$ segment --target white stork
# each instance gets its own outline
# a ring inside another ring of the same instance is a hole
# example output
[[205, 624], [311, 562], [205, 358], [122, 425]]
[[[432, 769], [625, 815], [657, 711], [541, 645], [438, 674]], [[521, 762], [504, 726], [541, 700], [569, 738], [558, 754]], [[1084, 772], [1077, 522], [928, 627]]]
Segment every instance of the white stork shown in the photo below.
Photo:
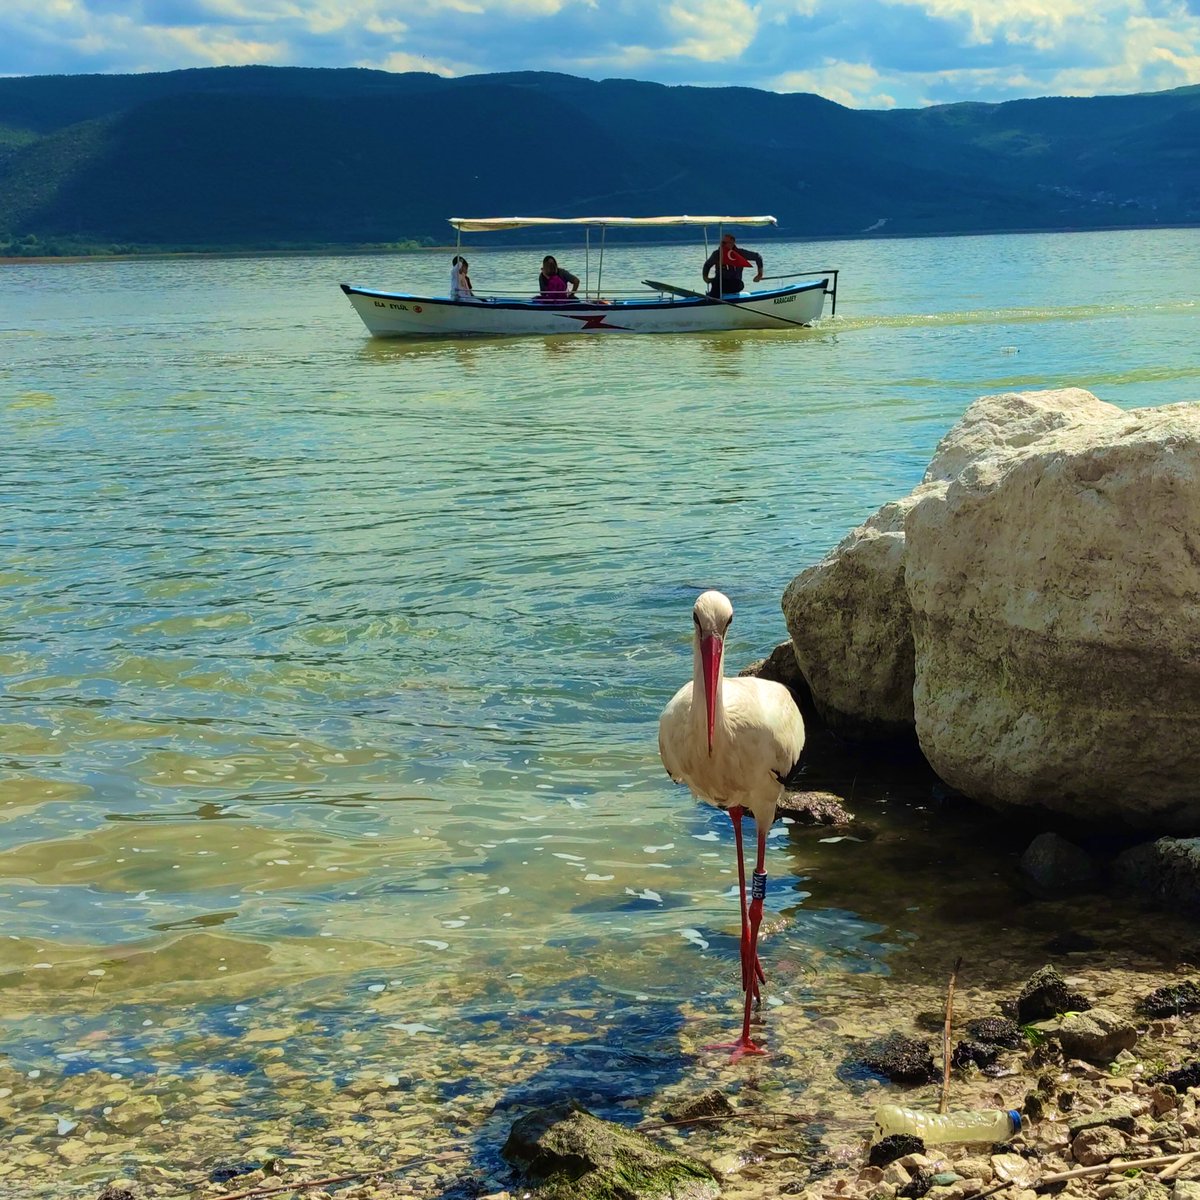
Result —
[[[751, 1011], [763, 976], [757, 954], [757, 941], [766, 889], [765, 855], [766, 841], [786, 779], [798, 761], [805, 739], [802, 717], [788, 689], [778, 683], [750, 677], [723, 678], [724, 639], [733, 617], [732, 604], [723, 593], [710, 589], [698, 597], [693, 609], [693, 681], [682, 686], [665, 708], [659, 722], [659, 753], [673, 781], [686, 784], [697, 798], [726, 811], [733, 822], [737, 854], [742, 926], [741, 961], [745, 1006], [742, 1033], [737, 1042], [710, 1048], [731, 1049], [733, 1062], [745, 1055], [766, 1053], [750, 1036]], [[752, 901], [747, 909], [741, 826], [742, 815], [747, 809], [754, 816], [757, 833], [757, 861], [752, 883]]]

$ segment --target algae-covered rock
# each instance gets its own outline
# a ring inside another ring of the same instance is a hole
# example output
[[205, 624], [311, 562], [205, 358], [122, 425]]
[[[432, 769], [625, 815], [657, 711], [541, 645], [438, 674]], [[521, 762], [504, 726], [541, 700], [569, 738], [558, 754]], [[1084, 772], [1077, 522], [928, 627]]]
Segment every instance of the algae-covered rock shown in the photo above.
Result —
[[1036, 972], [1030, 977], [1015, 1003], [1015, 1019], [1020, 1025], [1053, 1017], [1060, 1013], [1085, 1011], [1091, 1008], [1090, 1001], [1080, 993], [1071, 991], [1063, 978], [1052, 965], [1047, 965]]
[[993, 1017], [971, 1019], [966, 1025], [966, 1031], [972, 1041], [1011, 1050], [1025, 1049], [1027, 1038], [1019, 1025], [1010, 1019]]
[[871, 1070], [894, 1082], [908, 1084], [922, 1084], [934, 1082], [939, 1076], [934, 1064], [931, 1050], [927, 1042], [904, 1035], [898, 1032], [893, 1032], [864, 1046], [855, 1058]]
[[926, 1147], [923, 1140], [915, 1135], [907, 1134], [891, 1134], [870, 1145], [868, 1156], [868, 1165], [876, 1167], [883, 1167], [908, 1155], [922, 1153]]
[[1136, 1011], [1143, 1015], [1154, 1018], [1177, 1016], [1200, 1012], [1200, 988], [1195, 981], [1190, 979], [1181, 983], [1161, 986], [1137, 1002]]
[[708, 1168], [695, 1161], [661, 1148], [644, 1136], [596, 1117], [572, 1101], [533, 1111], [515, 1122], [501, 1153], [537, 1189], [539, 1200], [708, 1200], [719, 1195], [719, 1186]]

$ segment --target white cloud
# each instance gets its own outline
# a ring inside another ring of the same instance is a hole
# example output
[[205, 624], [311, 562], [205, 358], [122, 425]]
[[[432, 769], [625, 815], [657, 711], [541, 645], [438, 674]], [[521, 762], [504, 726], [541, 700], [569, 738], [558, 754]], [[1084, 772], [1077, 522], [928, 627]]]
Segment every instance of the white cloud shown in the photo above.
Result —
[[788, 72], [769, 82], [767, 86], [772, 90], [782, 92], [805, 92], [817, 94], [846, 107], [876, 109], [896, 107], [895, 97], [890, 94], [882, 77], [870, 64], [828, 60], [819, 66], [808, 70]]
[[615, 74], [672, 84], [731, 85], [810, 91], [858, 108], [879, 108], [966, 99], [1003, 100], [1021, 96], [1149, 91], [1200, 82], [1200, 18], [1193, 0], [0, 0], [0, 74], [120, 72], [253, 62], [303, 66], [362, 66], [453, 74], [542, 69], [598, 77]]
[[705, 62], [721, 62], [739, 59], [755, 39], [758, 29], [757, 10], [743, 0], [675, 0], [666, 9], [666, 21], [683, 39], [669, 49], [668, 53]]
[[355, 66], [384, 70], [397, 73], [418, 72], [432, 73], [447, 78], [473, 73], [473, 68], [467, 64], [451, 64], [435, 61], [423, 56], [400, 52], [394, 52], [382, 60], [360, 61], [353, 64]]

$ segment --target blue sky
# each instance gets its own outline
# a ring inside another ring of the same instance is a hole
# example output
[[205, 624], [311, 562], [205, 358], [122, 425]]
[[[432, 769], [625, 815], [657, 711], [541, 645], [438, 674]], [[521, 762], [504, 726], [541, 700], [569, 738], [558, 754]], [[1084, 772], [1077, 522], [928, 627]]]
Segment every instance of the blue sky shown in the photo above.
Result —
[[217, 65], [355, 66], [456, 75], [518, 70], [552, 70], [598, 79], [621, 76], [670, 84], [739, 85], [784, 92], [808, 91], [855, 108], [911, 107], [964, 100], [998, 101], [1032, 96], [1118, 94], [1200, 84], [1200, 0], [0, 0], [0, 75], [142, 72]]

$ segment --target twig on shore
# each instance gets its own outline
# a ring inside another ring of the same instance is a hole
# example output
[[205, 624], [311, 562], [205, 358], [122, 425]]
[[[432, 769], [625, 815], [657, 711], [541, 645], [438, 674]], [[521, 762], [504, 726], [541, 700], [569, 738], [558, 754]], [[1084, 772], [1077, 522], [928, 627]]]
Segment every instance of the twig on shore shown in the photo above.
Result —
[[953, 1007], [953, 998], [957, 974], [963, 962], [960, 955], [955, 961], [949, 981], [945, 1011], [945, 1018], [943, 1030], [943, 1080], [938, 1112], [945, 1113], [948, 1099], [951, 1065], [950, 1043]]
[[[681, 1127], [696, 1124], [762, 1117], [793, 1122], [814, 1122], [818, 1120], [814, 1114], [808, 1113], [784, 1112], [769, 1110], [747, 1108], [719, 1114], [703, 1115], [675, 1120], [659, 1120], [648, 1122], [641, 1122], [633, 1127], [637, 1132], [646, 1133], [668, 1128]], [[227, 1200], [223, 1196], [216, 1200]]]
[[[1033, 1181], [1030, 1186], [1035, 1190], [1051, 1185], [1087, 1176], [1102, 1174], [1118, 1174], [1132, 1169], [1144, 1170], [1152, 1167], [1178, 1163], [1177, 1170], [1185, 1166], [1187, 1161], [1195, 1159], [1200, 1152], [1191, 1151], [1168, 1155], [1116, 1162], [1108, 1162], [1047, 1175]], [[973, 1200], [984, 1200], [1013, 1185], [1013, 1181], [1006, 1181], [973, 1196]]]
[[444, 1151], [435, 1154], [425, 1155], [391, 1167], [366, 1168], [345, 1174], [306, 1181], [268, 1186], [257, 1186], [248, 1190], [212, 1197], [211, 1200], [246, 1200], [289, 1192], [298, 1192], [356, 1180], [362, 1180], [396, 1174], [426, 1163], [470, 1156], [468, 1151]]
[[[286, 1192], [295, 1192], [355, 1180], [363, 1180], [390, 1173], [386, 1168], [352, 1173], [303, 1182], [280, 1185], [265, 1188], [259, 1187], [236, 1193], [232, 1193], [213, 1198], [213, 1200], [246, 1200], [246, 1198], [261, 1197]], [[415, 1160], [405, 1166], [414, 1165], [423, 1160]]]
[[1168, 1166], [1158, 1174], [1159, 1179], [1162, 1180], [1174, 1178], [1177, 1174], [1200, 1155], [1200, 1151], [1194, 1151], [1185, 1154], [1173, 1164]]

